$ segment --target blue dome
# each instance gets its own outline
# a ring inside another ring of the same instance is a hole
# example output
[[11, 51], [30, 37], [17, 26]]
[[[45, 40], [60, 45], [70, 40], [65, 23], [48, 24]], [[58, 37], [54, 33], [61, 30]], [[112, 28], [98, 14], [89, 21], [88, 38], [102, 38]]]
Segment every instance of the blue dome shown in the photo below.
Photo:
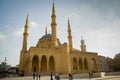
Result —
[[58, 45], [61, 46], [63, 45], [59, 42]]
[[51, 37], [53, 35], [51, 34], [46, 34], [42, 37], [44, 38]]

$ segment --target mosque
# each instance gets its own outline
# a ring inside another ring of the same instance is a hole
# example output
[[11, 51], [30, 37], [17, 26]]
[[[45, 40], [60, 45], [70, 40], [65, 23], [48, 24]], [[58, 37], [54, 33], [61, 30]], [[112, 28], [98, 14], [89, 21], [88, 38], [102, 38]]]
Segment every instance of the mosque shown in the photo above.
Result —
[[47, 32], [47, 28], [45, 31], [45, 34], [39, 39], [37, 45], [33, 47], [34, 46], [30, 47], [27, 51], [28, 33], [28, 15], [26, 18], [25, 27], [24, 25], [23, 41], [22, 50], [20, 51], [20, 55], [19, 72], [21, 74], [28, 75], [32, 75], [34, 71], [40, 74], [50, 74], [51, 72], [56, 73], [66, 74], [70, 73], [74, 74], [81, 73], [96, 72], [100, 71], [98, 69], [98, 54], [95, 52], [87, 52], [86, 49], [85, 41], [82, 38], [81, 40], [81, 44], [80, 46], [81, 50], [80, 50], [73, 48], [72, 37], [70, 22], [68, 19], [68, 30], [65, 30], [68, 32], [68, 36], [65, 36], [68, 38], [68, 42], [66, 43], [61, 44], [60, 40], [59, 39], [56, 35], [57, 35], [56, 26], [57, 28], [56, 18], [55, 7], [53, 2], [51, 20], [51, 34]]

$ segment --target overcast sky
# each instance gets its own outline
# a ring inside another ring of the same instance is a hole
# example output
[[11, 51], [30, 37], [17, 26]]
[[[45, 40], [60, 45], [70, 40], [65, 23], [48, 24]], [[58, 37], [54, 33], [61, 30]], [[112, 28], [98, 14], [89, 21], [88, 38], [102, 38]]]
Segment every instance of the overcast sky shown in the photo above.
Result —
[[[82, 35], [87, 47], [87, 51], [92, 52], [98, 52], [98, 56], [99, 55], [107, 56], [113, 58], [115, 54], [119, 53], [120, 51], [120, 4], [120, 0], [54, 0], [56, 12], [57, 24], [57, 37], [60, 39], [61, 43], [67, 42], [67, 28], [68, 16], [69, 18], [72, 31], [73, 47], [79, 49], [80, 51], [80, 41]], [[47, 25], [47, 27], [49, 32], [51, 33], [51, 16], [53, 0], [0, 0], [0, 62], [3, 62], [5, 57], [7, 57], [7, 64], [15, 66], [15, 65], [19, 64], [20, 51], [22, 48], [23, 34], [26, 16], [29, 15], [29, 27], [28, 46], [28, 50], [30, 46], [36, 46], [37, 43], [40, 38], [45, 34], [45, 29]]]

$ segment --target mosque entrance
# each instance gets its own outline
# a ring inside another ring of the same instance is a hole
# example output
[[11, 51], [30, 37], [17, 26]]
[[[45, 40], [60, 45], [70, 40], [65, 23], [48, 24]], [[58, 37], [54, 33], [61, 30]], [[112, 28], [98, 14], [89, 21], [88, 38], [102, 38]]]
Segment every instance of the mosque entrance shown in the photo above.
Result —
[[36, 72], [36, 67], [34, 67], [34, 72]]
[[36, 54], [33, 58], [32, 63], [32, 70], [33, 72], [37, 72], [38, 70], [39, 65], [38, 64], [38, 56]]

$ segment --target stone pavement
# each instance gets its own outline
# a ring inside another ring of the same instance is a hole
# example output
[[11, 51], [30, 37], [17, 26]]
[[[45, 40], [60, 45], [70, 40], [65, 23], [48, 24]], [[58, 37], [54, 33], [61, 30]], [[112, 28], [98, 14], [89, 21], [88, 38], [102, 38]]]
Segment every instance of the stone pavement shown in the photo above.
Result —
[[[72, 80], [120, 80], [120, 75], [116, 75], [118, 76], [106, 76], [102, 78], [91, 78], [93, 79], [85, 78], [75, 78]], [[27, 76], [23, 77], [19, 77], [5, 78], [1, 78], [0, 80], [32, 80], [34, 79], [30, 76]], [[50, 80], [50, 76], [41, 76], [41, 79], [39, 80]], [[62, 80], [69, 80], [67, 79], [59, 79]]]

